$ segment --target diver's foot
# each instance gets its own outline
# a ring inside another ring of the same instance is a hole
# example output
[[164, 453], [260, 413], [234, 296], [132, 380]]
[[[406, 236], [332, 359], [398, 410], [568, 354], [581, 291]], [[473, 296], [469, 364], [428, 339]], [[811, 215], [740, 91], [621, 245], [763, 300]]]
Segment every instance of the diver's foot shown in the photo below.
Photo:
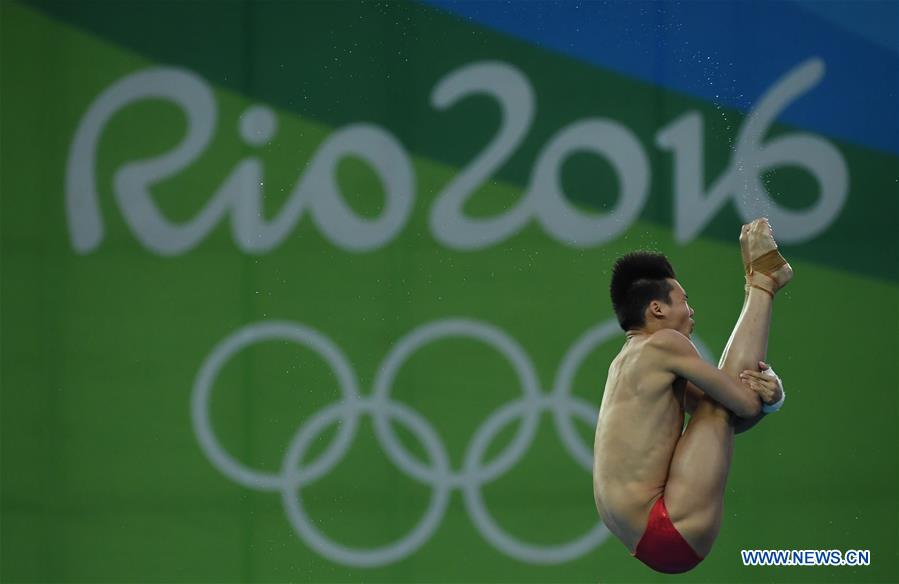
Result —
[[759, 218], [749, 224], [745, 239], [741, 233], [741, 252], [744, 238], [746, 243], [745, 247], [749, 260], [749, 269], [747, 275], [748, 286], [762, 289], [773, 297], [775, 293], [788, 284], [793, 278], [793, 269], [780, 254], [773, 236], [773, 231], [766, 218]]

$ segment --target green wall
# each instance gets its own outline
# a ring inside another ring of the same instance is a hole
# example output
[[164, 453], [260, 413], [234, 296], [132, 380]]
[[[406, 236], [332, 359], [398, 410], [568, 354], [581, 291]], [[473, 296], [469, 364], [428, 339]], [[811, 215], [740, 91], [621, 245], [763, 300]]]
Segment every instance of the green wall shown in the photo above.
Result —
[[[0, 523], [0, 577], [4, 581], [510, 581], [660, 581], [597, 522], [589, 477], [593, 424], [609, 362], [623, 342], [608, 301], [609, 270], [616, 257], [638, 247], [667, 253], [696, 310], [697, 343], [713, 361], [727, 341], [744, 297], [737, 235], [745, 213], [768, 210], [797, 278], [776, 300], [768, 355], [791, 396], [783, 411], [737, 439], [723, 526], [714, 551], [685, 581], [897, 581], [897, 371], [899, 179], [896, 156], [765, 120], [761, 106], [748, 115], [572, 60], [417, 4], [2, 3], [0, 141], [0, 325], [2, 500]], [[870, 567], [743, 568], [739, 549], [871, 549]], [[813, 170], [782, 162], [758, 170], [747, 120], [762, 123], [760, 143], [804, 133]], [[813, 58], [770, 80], [768, 96], [811, 93], [826, 74]], [[836, 205], [831, 218], [811, 218], [815, 201]], [[691, 231], [677, 206], [702, 219]]]

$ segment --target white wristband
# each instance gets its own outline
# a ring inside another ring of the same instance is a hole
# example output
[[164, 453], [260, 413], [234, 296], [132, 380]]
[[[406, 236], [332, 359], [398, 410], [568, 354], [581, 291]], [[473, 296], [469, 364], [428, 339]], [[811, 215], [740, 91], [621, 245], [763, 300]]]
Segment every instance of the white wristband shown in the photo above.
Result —
[[765, 404], [763, 401], [762, 410], [765, 413], [772, 413], [780, 410], [784, 403], [786, 395], [781, 381], [777, 375], [772, 368], [769, 368], [766, 373], [778, 380], [778, 385], [780, 386], [782, 391], [782, 395], [780, 399], [776, 403], [770, 404]]
[[765, 404], [763, 401], [762, 410], [765, 414], [776, 412], [781, 409], [784, 403], [786, 395], [782, 388], [782, 395], [779, 401], [775, 403], [771, 404]]

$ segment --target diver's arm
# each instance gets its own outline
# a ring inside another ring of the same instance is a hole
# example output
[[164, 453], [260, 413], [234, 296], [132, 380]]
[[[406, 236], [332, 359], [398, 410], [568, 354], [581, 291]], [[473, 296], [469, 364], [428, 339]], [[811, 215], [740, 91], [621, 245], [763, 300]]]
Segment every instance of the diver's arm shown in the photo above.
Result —
[[762, 404], [761, 400], [757, 394], [738, 380], [704, 361], [688, 338], [679, 332], [671, 329], [664, 329], [654, 333], [648, 343], [657, 350], [664, 368], [678, 376], [686, 379], [691, 382], [708, 396], [741, 418], [753, 418], [759, 414]]

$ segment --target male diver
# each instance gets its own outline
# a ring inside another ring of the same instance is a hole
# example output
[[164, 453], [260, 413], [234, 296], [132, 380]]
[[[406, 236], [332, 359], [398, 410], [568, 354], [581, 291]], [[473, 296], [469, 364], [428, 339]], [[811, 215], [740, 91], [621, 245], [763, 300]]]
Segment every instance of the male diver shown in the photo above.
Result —
[[[743, 226], [739, 238], [746, 277], [744, 305], [717, 369], [703, 360], [690, 340], [694, 325], [686, 293], [665, 256], [647, 252], [628, 253], [615, 263], [611, 284], [612, 304], [627, 341], [610, 365], [595, 434], [593, 482], [595, 501], [602, 521], [635, 556], [657, 572], [678, 573], [692, 569], [710, 552], [720, 527], [725, 486], [732, 455], [733, 435], [754, 426], [766, 413], [778, 410], [784, 401], [782, 383], [765, 362], [773, 298], [792, 278], [793, 270], [780, 254], [767, 218]], [[684, 429], [684, 412], [692, 416]]]

